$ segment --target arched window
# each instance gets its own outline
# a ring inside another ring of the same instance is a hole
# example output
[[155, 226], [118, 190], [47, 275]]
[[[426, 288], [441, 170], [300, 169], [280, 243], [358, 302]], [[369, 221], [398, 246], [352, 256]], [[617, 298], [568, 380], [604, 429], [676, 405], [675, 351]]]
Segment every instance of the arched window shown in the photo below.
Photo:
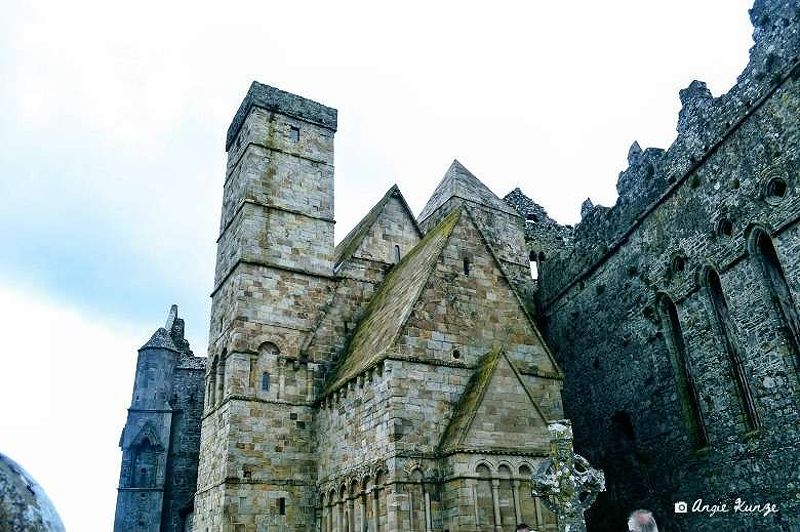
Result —
[[208, 409], [212, 409], [215, 404], [216, 384], [217, 362], [217, 358], [214, 358], [211, 362], [210, 367], [207, 378], [206, 403]]
[[679, 395], [695, 448], [705, 447], [708, 443], [708, 436], [699, 402], [699, 398], [689, 360], [682, 330], [675, 304], [668, 296], [662, 295], [661, 302], [662, 317], [670, 333], [664, 336], [668, 339], [668, 343], [676, 369], [675, 373]]
[[[259, 397], [264, 398], [272, 397], [270, 393], [271, 388], [278, 396], [281, 390], [275, 388], [280, 386], [280, 370], [279, 366], [280, 350], [277, 345], [268, 341], [261, 344], [257, 351], [257, 355], [252, 355], [249, 373], [249, 385], [254, 394]], [[274, 383], [273, 381], [273, 374], [276, 376]]]
[[479, 530], [494, 530], [495, 525], [499, 525], [499, 523], [495, 523], [494, 514], [494, 507], [491, 483], [492, 473], [487, 465], [481, 463], [476, 468], [476, 473], [478, 477], [474, 492], [475, 504], [477, 508], [478, 526]]
[[222, 402], [225, 390], [225, 368], [227, 353], [227, 349], [223, 349], [221, 354], [217, 362], [216, 375], [215, 404], [219, 404]]
[[155, 487], [158, 463], [158, 455], [156, 449], [151, 442], [149, 438], [145, 438], [133, 448], [133, 457], [131, 481], [131, 487], [140, 488]]
[[758, 229], [753, 233], [753, 250], [762, 270], [764, 278], [773, 300], [783, 320], [788, 338], [795, 356], [795, 368], [800, 371], [800, 319], [787, 280], [771, 238], [765, 231]]
[[398, 245], [394, 245], [394, 261], [395, 263], [399, 263], [401, 259], [401, 255], [400, 246]]
[[706, 285], [714, 315], [728, 360], [731, 367], [742, 407], [745, 414], [747, 430], [751, 431], [760, 428], [760, 421], [743, 362], [741, 352], [737, 343], [737, 336], [735, 326], [731, 318], [718, 273], [713, 268], [708, 268], [706, 272]]

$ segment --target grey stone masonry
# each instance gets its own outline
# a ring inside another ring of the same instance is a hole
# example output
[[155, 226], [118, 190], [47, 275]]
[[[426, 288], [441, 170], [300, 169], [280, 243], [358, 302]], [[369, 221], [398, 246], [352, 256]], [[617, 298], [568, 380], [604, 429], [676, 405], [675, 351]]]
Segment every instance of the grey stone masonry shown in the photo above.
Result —
[[123, 453], [114, 526], [114, 532], [183, 532], [192, 522], [193, 500], [196, 487], [200, 433], [200, 418], [203, 406], [205, 359], [194, 356], [184, 336], [184, 321], [177, 316], [177, 306], [173, 305], [165, 326], [157, 330], [150, 339], [139, 351], [131, 405], [120, 442]]
[[[574, 230], [571, 245], [549, 256], [541, 265], [537, 299], [540, 323], [565, 372], [564, 409], [573, 423], [576, 450], [606, 472], [608, 489], [587, 514], [589, 530], [618, 530], [632, 510], [642, 507], [652, 510], [660, 526], [668, 530], [798, 530], [800, 526], [800, 342], [797, 303], [800, 299], [800, 64], [800, 3], [758, 0], [751, 11], [755, 41], [748, 66], [728, 93], [714, 98], [702, 82], [695, 81], [682, 91], [677, 140], [667, 151], [633, 145], [628, 154], [629, 168], [619, 175], [617, 203], [610, 208], [584, 203], [581, 222]], [[562, 227], [530, 222], [525, 238], [530, 249], [548, 249]], [[700, 498], [704, 504], [726, 504], [728, 510], [712, 518], [691, 506]], [[734, 511], [738, 498], [746, 508], [774, 504], [778, 512]], [[688, 501], [689, 513], [674, 513], [675, 502]], [[517, 195], [512, 200], [524, 216], [527, 203]]]

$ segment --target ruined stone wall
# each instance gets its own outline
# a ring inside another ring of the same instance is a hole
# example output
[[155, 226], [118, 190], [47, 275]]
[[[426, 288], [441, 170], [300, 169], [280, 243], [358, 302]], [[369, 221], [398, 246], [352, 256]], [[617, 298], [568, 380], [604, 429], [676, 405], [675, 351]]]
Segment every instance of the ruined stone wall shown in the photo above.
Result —
[[[640, 506], [653, 510], [660, 525], [669, 530], [791, 530], [800, 511], [800, 464], [796, 450], [800, 442], [796, 310], [800, 295], [799, 183], [800, 85], [798, 24], [800, 9], [794, 2], [758, 1], [752, 11], [756, 39], [749, 66], [729, 93], [714, 99], [702, 83], [694, 82], [683, 92], [677, 139], [668, 151], [631, 147], [628, 168], [618, 182], [620, 197], [613, 209], [584, 204], [582, 222], [574, 230], [574, 247], [543, 262], [539, 283], [540, 318], [565, 374], [564, 407], [575, 428], [575, 449], [606, 472], [608, 490], [588, 513], [590, 530], [619, 530], [628, 512]], [[730, 512], [712, 517], [696, 513], [674, 514], [673, 503], [683, 500], [691, 504], [699, 498], [708, 503], [727, 503]], [[780, 512], [768, 516], [736, 514], [732, 509], [737, 496], [751, 503], [776, 503]], [[770, 281], [767, 240], [774, 245], [777, 272]], [[532, 248], [540, 243], [530, 230], [527, 244]]]
[[176, 368], [174, 377], [172, 406], [173, 410], [171, 437], [167, 459], [167, 472], [166, 476], [162, 530], [183, 531], [188, 520], [190, 524], [194, 496], [197, 486], [197, 476], [205, 378], [205, 364], [197, 364], [198, 357], [186, 358]]

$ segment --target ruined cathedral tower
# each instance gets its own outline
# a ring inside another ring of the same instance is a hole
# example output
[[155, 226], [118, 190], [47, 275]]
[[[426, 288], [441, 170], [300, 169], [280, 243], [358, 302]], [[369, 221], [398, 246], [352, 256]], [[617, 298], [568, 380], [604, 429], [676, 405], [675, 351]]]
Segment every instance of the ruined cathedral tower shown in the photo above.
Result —
[[195, 520], [196, 530], [221, 530], [228, 523], [255, 523], [272, 526], [290, 522], [298, 529], [313, 526], [314, 436], [311, 431], [313, 390], [318, 366], [307, 358], [303, 347], [333, 286], [333, 143], [337, 122], [336, 110], [273, 88], [254, 83], [229, 128], [226, 146], [228, 157], [209, 335], [209, 357], [205, 416], [203, 420]]

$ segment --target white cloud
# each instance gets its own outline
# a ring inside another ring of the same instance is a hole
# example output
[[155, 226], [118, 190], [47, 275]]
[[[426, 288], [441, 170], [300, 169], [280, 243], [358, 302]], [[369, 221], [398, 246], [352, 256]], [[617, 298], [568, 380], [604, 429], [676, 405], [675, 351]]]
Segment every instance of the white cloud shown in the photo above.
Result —
[[0, 450], [25, 467], [43, 487], [54, 503], [68, 530], [87, 532], [110, 530], [113, 522], [121, 452], [117, 446], [130, 398], [138, 344], [146, 341], [132, 334], [129, 326], [83, 316], [72, 310], [35, 296], [31, 290], [21, 290], [0, 284], [0, 321], [5, 332], [0, 379]]

